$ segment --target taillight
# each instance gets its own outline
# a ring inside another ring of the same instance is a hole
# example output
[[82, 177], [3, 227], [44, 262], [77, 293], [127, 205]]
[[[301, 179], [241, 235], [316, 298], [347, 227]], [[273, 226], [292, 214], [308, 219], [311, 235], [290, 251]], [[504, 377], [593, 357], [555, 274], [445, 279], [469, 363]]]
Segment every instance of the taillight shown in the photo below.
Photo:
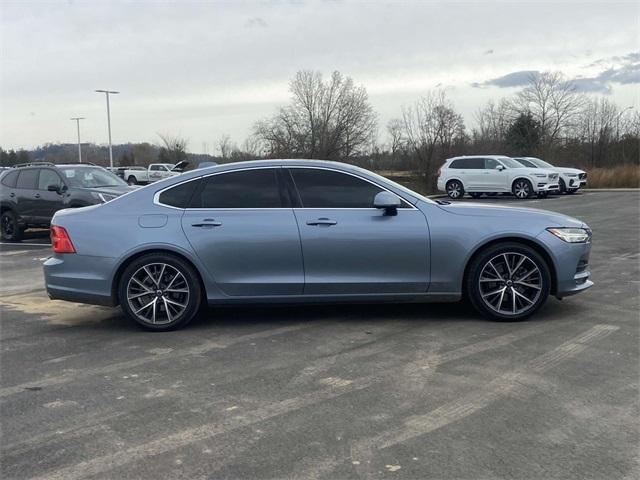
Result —
[[444, 164], [438, 169], [437, 174], [437, 176], [440, 177], [442, 172], [442, 166], [443, 168], [445, 164]]
[[53, 225], [50, 227], [50, 231], [52, 247], [54, 253], [77, 253], [70, 238], [67, 232], [63, 227]]

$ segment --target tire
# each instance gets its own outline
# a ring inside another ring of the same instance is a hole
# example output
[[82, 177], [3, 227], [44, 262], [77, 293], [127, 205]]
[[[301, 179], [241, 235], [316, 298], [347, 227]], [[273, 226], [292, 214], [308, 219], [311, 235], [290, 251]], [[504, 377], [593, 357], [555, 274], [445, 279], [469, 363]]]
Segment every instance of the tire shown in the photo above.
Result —
[[472, 198], [477, 199], [481, 197], [482, 197], [482, 193], [478, 192], [473, 192], [469, 194]]
[[127, 178], [127, 181], [128, 185], [137, 185], [138, 183], [138, 182], [135, 176], [131, 175]]
[[24, 230], [20, 226], [18, 223], [17, 217], [12, 210], [6, 209], [0, 216], [0, 237], [2, 241], [11, 242], [18, 242], [22, 240]]
[[513, 182], [512, 188], [512, 192], [514, 196], [518, 199], [522, 200], [527, 199], [531, 197], [533, 193], [533, 189], [532, 185], [530, 181], [526, 179], [518, 179]]
[[560, 194], [564, 194], [567, 192], [567, 188], [565, 183], [563, 179], [561, 177], [559, 180], [559, 192]]
[[[514, 242], [507, 242], [491, 246], [483, 250], [473, 258], [468, 268], [465, 292], [467, 297], [476, 310], [486, 318], [501, 321], [514, 321], [523, 320], [534, 314], [546, 301], [549, 295], [551, 284], [550, 270], [546, 262], [534, 249], [526, 245]], [[509, 269], [505, 264], [509, 260]]]
[[118, 293], [122, 310], [130, 319], [147, 330], [156, 331], [165, 331], [174, 330], [186, 326], [199, 311], [202, 301], [202, 289], [198, 274], [191, 265], [179, 257], [168, 253], [151, 253], [135, 259], [125, 269], [118, 284]]
[[463, 197], [465, 192], [464, 193], [464, 188], [461, 182], [457, 180], [450, 180], [446, 185], [446, 191], [449, 198], [454, 199], [459, 199]]

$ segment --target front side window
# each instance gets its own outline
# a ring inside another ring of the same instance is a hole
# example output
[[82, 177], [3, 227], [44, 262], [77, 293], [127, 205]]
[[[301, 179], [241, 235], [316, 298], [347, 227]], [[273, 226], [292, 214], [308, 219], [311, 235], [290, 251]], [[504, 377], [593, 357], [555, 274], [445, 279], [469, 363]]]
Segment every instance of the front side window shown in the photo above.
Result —
[[62, 187], [62, 182], [58, 174], [54, 171], [50, 169], [41, 169], [38, 182], [38, 190], [47, 190], [50, 185], [53, 185], [57, 187]]
[[485, 161], [485, 169], [495, 169], [500, 165], [502, 165], [499, 161], [493, 158], [486, 158]]
[[303, 208], [373, 208], [374, 197], [383, 190], [374, 184], [351, 175], [334, 171], [320, 169], [292, 168], [290, 171], [299, 194]]
[[39, 169], [20, 170], [20, 174], [17, 181], [16, 187], [23, 189], [35, 189], [37, 184]]
[[160, 170], [160, 166], [156, 165], [151, 165], [149, 168], [150, 171], [156, 171]]
[[278, 208], [282, 206], [279, 187], [275, 169], [255, 169], [232, 172], [209, 176], [204, 178], [202, 188], [194, 197], [190, 206], [194, 208], [221, 209], [230, 208], [256, 209], [267, 208]]

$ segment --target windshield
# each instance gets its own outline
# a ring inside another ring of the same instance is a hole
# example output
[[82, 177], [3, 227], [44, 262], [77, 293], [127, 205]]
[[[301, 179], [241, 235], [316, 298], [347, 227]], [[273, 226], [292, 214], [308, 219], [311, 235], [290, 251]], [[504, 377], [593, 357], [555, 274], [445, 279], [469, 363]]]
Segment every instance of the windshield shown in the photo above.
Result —
[[554, 166], [540, 159], [533, 158], [529, 159], [529, 160], [540, 168], [551, 168], [551, 169], [555, 168]]
[[376, 178], [382, 180], [383, 184], [389, 184], [401, 191], [414, 197], [424, 201], [428, 203], [435, 203], [434, 201], [429, 199], [422, 195], [388, 178], [383, 176], [367, 170], [362, 170], [368, 175]]
[[91, 188], [124, 186], [128, 184], [112, 173], [100, 167], [83, 167], [61, 167], [60, 169], [66, 181], [71, 187]]
[[501, 157], [500, 156], [499, 161], [508, 168], [524, 168], [524, 165], [515, 160], [511, 158], [505, 157]]
[[538, 168], [538, 166], [530, 160], [528, 159], [520, 158], [516, 158], [517, 161], [523, 165], [530, 168]]

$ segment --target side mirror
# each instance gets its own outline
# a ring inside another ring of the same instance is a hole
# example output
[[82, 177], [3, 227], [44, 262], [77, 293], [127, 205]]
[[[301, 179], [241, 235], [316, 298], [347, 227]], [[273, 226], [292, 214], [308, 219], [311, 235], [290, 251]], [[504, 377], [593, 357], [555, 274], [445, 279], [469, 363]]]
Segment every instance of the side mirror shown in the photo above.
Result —
[[393, 216], [397, 215], [397, 210], [401, 205], [401, 201], [399, 197], [394, 194], [389, 192], [384, 191], [377, 194], [374, 199], [374, 207], [380, 209], [385, 209], [385, 215]]
[[51, 184], [53, 185], [48, 185], [47, 190], [53, 192], [55, 192], [59, 194], [61, 193], [61, 189], [59, 185], [57, 185]]
[[506, 168], [502, 165], [497, 165], [496, 168], [498, 171], [501, 171], [505, 169]]

